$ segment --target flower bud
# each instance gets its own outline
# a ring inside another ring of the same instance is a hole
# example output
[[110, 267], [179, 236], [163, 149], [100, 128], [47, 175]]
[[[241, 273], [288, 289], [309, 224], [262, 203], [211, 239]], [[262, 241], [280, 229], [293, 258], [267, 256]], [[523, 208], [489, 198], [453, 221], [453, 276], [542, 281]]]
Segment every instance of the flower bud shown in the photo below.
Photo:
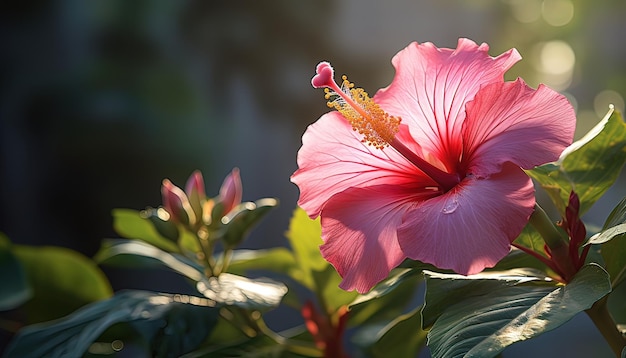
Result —
[[206, 196], [204, 184], [203, 177], [200, 171], [197, 170], [192, 173], [187, 182], [185, 188], [185, 192], [188, 199], [190, 205], [197, 219], [199, 219], [195, 221], [199, 221], [203, 214], [203, 205], [206, 200]]
[[223, 211], [226, 215], [234, 208], [241, 203], [242, 195], [242, 185], [240, 176], [238, 168], [234, 168], [230, 174], [225, 178], [223, 183], [220, 189], [218, 201], [222, 203], [224, 207]]
[[161, 193], [164, 207], [170, 215], [170, 221], [181, 223], [184, 225], [192, 225], [195, 223], [196, 219], [194, 212], [185, 193], [178, 187], [172, 184], [170, 180], [164, 179], [162, 183]]

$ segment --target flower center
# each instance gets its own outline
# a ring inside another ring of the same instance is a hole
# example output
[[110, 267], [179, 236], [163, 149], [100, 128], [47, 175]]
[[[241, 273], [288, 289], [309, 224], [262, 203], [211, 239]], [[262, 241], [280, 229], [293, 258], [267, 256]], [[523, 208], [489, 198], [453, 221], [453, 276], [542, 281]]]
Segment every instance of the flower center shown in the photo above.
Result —
[[456, 174], [443, 171], [422, 158], [396, 139], [400, 124], [401, 118], [390, 115], [380, 108], [378, 104], [374, 102], [362, 88], [355, 88], [353, 83], [349, 82], [346, 76], [342, 76], [342, 83], [340, 87], [334, 80], [334, 70], [328, 62], [322, 62], [317, 65], [316, 74], [311, 81], [313, 88], [324, 88], [327, 105], [341, 113], [346, 120], [351, 124], [353, 129], [363, 135], [362, 142], [382, 150], [389, 145], [437, 183], [443, 192], [447, 192], [460, 182], [460, 177]]

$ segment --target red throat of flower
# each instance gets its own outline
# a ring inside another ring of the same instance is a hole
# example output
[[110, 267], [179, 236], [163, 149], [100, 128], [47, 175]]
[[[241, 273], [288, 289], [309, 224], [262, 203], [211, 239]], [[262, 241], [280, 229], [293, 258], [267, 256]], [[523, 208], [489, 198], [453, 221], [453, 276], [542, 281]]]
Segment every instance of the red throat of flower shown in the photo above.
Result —
[[353, 129], [363, 136], [362, 142], [381, 150], [388, 146], [393, 148], [437, 183], [443, 192], [447, 192], [459, 183], [460, 179], [457, 174], [443, 171], [422, 158], [395, 138], [399, 130], [401, 119], [390, 115], [380, 108], [378, 104], [374, 102], [362, 88], [355, 88], [353, 83], [349, 82], [346, 76], [342, 76], [342, 83], [340, 87], [334, 80], [334, 68], [327, 62], [320, 62], [316, 68], [316, 74], [311, 81], [313, 88], [324, 88], [328, 107], [335, 109], [351, 124]]

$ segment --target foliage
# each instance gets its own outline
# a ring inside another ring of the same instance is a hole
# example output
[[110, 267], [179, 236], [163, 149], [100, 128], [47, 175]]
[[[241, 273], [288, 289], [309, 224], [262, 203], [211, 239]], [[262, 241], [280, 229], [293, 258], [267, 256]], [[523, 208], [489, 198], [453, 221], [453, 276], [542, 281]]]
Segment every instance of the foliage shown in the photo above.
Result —
[[[626, 159], [626, 126], [618, 112], [612, 111], [586, 136], [566, 149], [558, 160], [527, 172], [549, 195], [562, 218], [557, 222], [536, 213], [513, 245], [511, 253], [493, 268], [472, 276], [456, 275], [427, 264], [407, 260], [368, 293], [360, 295], [337, 288], [342, 278], [320, 254], [322, 230], [319, 220], [310, 219], [302, 208], [295, 209], [285, 235], [290, 246], [255, 250], [238, 248], [256, 224], [279, 203], [272, 197], [241, 203], [238, 171], [232, 170], [216, 197], [207, 197], [198, 171], [192, 175], [184, 190], [164, 180], [163, 206], [144, 210], [114, 209], [113, 225], [120, 238], [104, 240], [93, 260], [66, 248], [18, 246], [0, 235], [0, 318], [7, 322], [17, 313], [24, 317], [3, 356], [93, 356], [110, 355], [133, 348], [151, 356], [216, 357], [242, 357], [401, 356], [417, 356], [427, 344], [432, 357], [494, 357], [516, 342], [530, 339], [559, 327], [581, 312], [586, 312], [599, 327], [616, 354], [620, 354], [617, 330], [610, 317], [623, 317], [623, 304], [614, 303], [623, 293], [626, 268], [626, 198], [619, 202], [597, 234], [587, 236], [581, 218], [615, 181]], [[189, 292], [175, 294], [136, 290], [114, 292], [98, 265], [126, 268], [160, 268], [179, 274], [189, 285]], [[264, 322], [267, 313], [281, 306], [299, 315], [297, 326], [277, 333]]]

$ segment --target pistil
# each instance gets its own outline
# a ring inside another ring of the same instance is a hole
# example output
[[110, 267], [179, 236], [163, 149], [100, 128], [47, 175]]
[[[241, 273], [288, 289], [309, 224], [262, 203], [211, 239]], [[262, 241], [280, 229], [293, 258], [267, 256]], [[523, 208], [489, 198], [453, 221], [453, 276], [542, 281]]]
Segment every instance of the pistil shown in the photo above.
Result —
[[342, 87], [334, 81], [334, 70], [328, 62], [321, 62], [316, 69], [316, 74], [311, 81], [314, 88], [325, 88], [325, 98], [330, 101], [326, 105], [339, 111], [352, 126], [354, 130], [363, 135], [362, 142], [382, 150], [389, 145], [438, 184], [442, 191], [447, 192], [460, 182], [460, 177], [455, 173], [448, 173], [438, 168], [416, 154], [407, 147], [396, 138], [401, 119], [397, 117], [389, 115], [374, 102], [362, 88], [354, 88], [354, 84], [349, 82], [345, 76], [342, 77]]

